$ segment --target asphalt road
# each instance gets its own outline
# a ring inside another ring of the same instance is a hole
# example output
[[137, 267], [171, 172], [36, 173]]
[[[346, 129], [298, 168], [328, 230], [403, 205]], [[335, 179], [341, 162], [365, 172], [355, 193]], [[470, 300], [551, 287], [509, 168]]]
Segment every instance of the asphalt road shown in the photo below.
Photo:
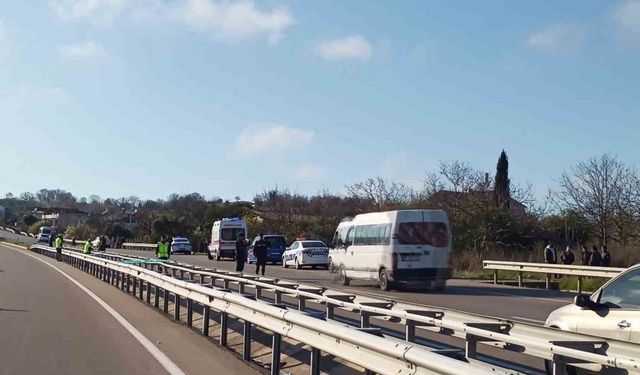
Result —
[[[76, 269], [48, 258], [0, 244], [0, 374], [154, 374], [210, 374], [212, 369], [224, 362], [224, 374], [253, 374], [258, 372], [229, 353], [214, 347], [203, 337], [171, 321], [158, 312], [107, 284]], [[53, 265], [84, 286], [116, 311], [156, 348], [164, 357], [164, 361], [155, 355], [101, 305], [88, 294], [59, 272], [36, 258]]]
[[[296, 270], [292, 268], [285, 269], [280, 265], [268, 265], [266, 273], [268, 276], [349, 291], [353, 293], [424, 305], [442, 307], [472, 313], [511, 319], [534, 324], [543, 324], [549, 313], [557, 308], [572, 302], [574, 294], [565, 292], [523, 288], [495, 285], [486, 282], [458, 279], [450, 280], [444, 292], [406, 291], [396, 291], [384, 292], [371, 283], [354, 281], [347, 287], [341, 286], [337, 278], [337, 274], [319, 269], [315, 270], [309, 269]], [[235, 263], [231, 261], [214, 261], [200, 255], [175, 255], [171, 258], [179, 262], [220, 269], [235, 270]], [[149, 251], [114, 249], [113, 252], [142, 256], [154, 256]], [[244, 272], [254, 272], [254, 265], [246, 264]]]

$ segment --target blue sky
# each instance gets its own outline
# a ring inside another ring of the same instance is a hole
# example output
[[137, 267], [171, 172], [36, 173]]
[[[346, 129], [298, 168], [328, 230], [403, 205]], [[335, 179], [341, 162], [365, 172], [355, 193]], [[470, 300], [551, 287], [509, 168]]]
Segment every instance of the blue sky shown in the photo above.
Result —
[[466, 160], [482, 171], [493, 172], [500, 151], [504, 148], [510, 157], [511, 179], [518, 183], [530, 182], [542, 197], [564, 171], [580, 161], [608, 152], [633, 165], [640, 165], [640, 1], [437, 1], [353, 1], [92, 0], [4, 1], [0, 4], [0, 152], [3, 165], [0, 194], [59, 187], [79, 195], [165, 197], [173, 192], [246, 199], [276, 185], [299, 193], [342, 192], [345, 185], [376, 175], [419, 186], [426, 172], [435, 170], [440, 160]]

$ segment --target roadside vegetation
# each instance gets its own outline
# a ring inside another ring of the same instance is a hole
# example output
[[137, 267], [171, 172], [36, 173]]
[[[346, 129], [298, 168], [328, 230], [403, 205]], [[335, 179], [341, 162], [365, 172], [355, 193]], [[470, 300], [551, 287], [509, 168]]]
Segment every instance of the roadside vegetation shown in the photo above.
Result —
[[531, 185], [524, 183], [512, 183], [509, 177], [509, 163], [506, 153], [501, 152], [494, 174], [484, 173], [465, 161], [442, 161], [436, 171], [426, 171], [423, 188], [414, 189], [400, 182], [374, 177], [346, 186], [342, 196], [326, 191], [310, 196], [296, 194], [287, 190], [275, 189], [257, 195], [252, 200], [208, 198], [198, 193], [183, 195], [173, 194], [166, 199], [144, 200], [134, 196], [118, 198], [80, 197], [59, 189], [43, 189], [35, 193], [7, 194], [0, 202], [6, 211], [3, 225], [34, 234], [44, 223], [33, 213], [34, 209], [68, 208], [87, 214], [84, 223], [64, 228], [66, 236], [85, 240], [101, 234], [124, 237], [129, 241], [156, 242], [162, 234], [188, 236], [197, 250], [205, 250], [213, 221], [226, 217], [240, 216], [248, 221], [251, 236], [259, 232], [284, 234], [290, 243], [299, 237], [315, 238], [330, 242], [337, 224], [345, 217], [367, 212], [397, 209], [424, 208], [447, 210], [453, 230], [453, 247], [452, 266], [458, 276], [481, 275], [482, 259], [541, 262], [543, 249], [547, 241], [552, 241], [558, 251], [568, 244], [576, 254], [576, 262], [580, 261], [579, 244], [598, 245], [607, 244], [613, 255], [613, 266], [627, 266], [640, 262], [640, 176], [636, 169], [609, 155], [603, 155], [578, 164], [559, 177], [557, 189], [550, 192], [544, 200], [535, 199]]

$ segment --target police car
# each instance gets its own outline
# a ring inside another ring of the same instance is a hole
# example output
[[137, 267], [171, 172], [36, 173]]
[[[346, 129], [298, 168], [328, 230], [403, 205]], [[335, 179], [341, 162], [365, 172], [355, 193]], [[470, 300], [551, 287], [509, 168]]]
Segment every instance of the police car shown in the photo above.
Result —
[[297, 240], [285, 251], [282, 257], [282, 263], [284, 268], [288, 268], [289, 266], [293, 266], [297, 269], [307, 266], [309, 266], [315, 269], [319, 266], [326, 268], [328, 263], [328, 252], [329, 250], [326, 244], [321, 241], [315, 240]]

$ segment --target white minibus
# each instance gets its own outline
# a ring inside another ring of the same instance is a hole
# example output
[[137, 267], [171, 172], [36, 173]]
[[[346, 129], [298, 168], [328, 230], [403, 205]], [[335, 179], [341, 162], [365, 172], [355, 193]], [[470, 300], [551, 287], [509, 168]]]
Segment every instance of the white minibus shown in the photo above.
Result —
[[235, 259], [235, 243], [238, 239], [239, 234], [243, 234], [247, 239], [247, 225], [245, 221], [239, 218], [225, 218], [214, 222], [211, 233], [211, 242], [209, 246], [210, 253], [216, 260], [220, 260], [222, 257]]
[[449, 258], [451, 251], [451, 230], [446, 212], [442, 210], [400, 210], [357, 215], [352, 221], [342, 221], [336, 231], [332, 245], [330, 265], [338, 271], [343, 284], [348, 285], [352, 279], [377, 281], [383, 291], [399, 285], [409, 285], [429, 287], [434, 290], [443, 290], [447, 279], [451, 277]]

